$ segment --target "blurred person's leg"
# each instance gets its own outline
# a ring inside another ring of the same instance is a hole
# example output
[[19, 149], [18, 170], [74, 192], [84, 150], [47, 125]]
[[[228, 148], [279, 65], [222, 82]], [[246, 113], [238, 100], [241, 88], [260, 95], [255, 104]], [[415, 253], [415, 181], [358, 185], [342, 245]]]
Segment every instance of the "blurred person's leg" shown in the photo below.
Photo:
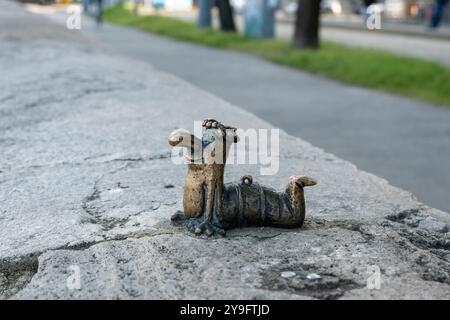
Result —
[[367, 23], [368, 18], [370, 17], [370, 13], [368, 11], [369, 7], [377, 1], [373, 0], [364, 0], [362, 3], [363, 6], [362, 6], [360, 10], [363, 20], [364, 25], [368, 24]]
[[102, 2], [104, 1], [100, 0], [97, 0], [97, 4], [96, 21], [97, 25], [101, 25], [102, 23], [103, 4]]
[[448, 4], [449, 0], [436, 0], [435, 3], [433, 11], [433, 13], [431, 21], [431, 27], [433, 28], [437, 28], [439, 25], [442, 19], [444, 7]]
[[219, 10], [220, 26], [222, 31], [236, 31], [236, 30], [233, 17], [233, 11], [231, 6], [229, 0], [217, 0], [217, 6]]
[[198, 25], [201, 28], [211, 27], [212, 25], [212, 12], [211, 12], [215, 2], [214, 0], [199, 0], [198, 3], [199, 8]]
[[84, 0], [82, 1], [83, 9], [83, 13], [86, 14], [87, 14], [89, 10], [89, 6], [90, 0]]

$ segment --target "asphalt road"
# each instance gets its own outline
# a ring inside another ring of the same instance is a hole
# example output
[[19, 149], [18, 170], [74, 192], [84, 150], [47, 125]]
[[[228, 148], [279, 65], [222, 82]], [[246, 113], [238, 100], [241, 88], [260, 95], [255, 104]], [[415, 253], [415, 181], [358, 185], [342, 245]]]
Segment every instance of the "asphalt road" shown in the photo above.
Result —
[[[385, 178], [395, 185], [417, 194], [418, 199], [431, 206], [450, 211], [450, 109], [431, 105], [406, 98], [341, 83], [276, 65], [245, 54], [213, 49], [175, 41], [125, 28], [107, 25], [97, 29], [89, 20], [84, 19], [80, 33], [85, 38], [105, 50], [147, 62], [160, 69], [182, 78], [266, 120], [291, 134], [302, 138], [322, 148], [356, 164], [360, 168]], [[64, 15], [50, 15], [51, 19], [60, 21], [63, 28]]]

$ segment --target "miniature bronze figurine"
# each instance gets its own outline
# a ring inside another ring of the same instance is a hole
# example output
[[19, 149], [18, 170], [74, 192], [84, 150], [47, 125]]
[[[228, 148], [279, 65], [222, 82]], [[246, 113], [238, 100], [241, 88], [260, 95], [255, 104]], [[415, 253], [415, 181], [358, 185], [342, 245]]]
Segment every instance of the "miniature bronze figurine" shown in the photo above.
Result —
[[201, 140], [184, 129], [176, 130], [170, 134], [168, 141], [171, 146], [185, 147], [190, 153], [188, 159], [188, 172], [184, 192], [183, 201], [184, 213], [177, 213], [172, 216], [172, 222], [177, 223], [183, 222], [191, 231], [198, 235], [206, 232], [209, 237], [216, 232], [224, 234], [227, 229], [249, 226], [269, 226], [290, 228], [302, 226], [305, 215], [305, 203], [303, 187], [316, 185], [316, 181], [306, 176], [291, 176], [285, 192], [278, 192], [268, 187], [262, 186], [255, 182], [251, 176], [243, 176], [239, 183], [224, 183], [223, 179], [226, 160], [232, 143], [236, 143], [239, 139], [236, 133], [236, 128], [226, 126], [213, 119], [208, 119], [203, 122], [203, 135]]

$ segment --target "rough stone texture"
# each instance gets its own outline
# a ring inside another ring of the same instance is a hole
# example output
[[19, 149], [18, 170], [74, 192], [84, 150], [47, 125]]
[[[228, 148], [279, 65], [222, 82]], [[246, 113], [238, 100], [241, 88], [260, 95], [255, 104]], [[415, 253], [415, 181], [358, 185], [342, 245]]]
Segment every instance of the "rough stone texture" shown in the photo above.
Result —
[[[387, 181], [359, 170], [351, 164], [282, 132], [280, 170], [277, 176], [258, 176], [259, 167], [229, 165], [226, 180], [235, 180], [249, 172], [259, 181], [277, 188], [284, 188], [290, 174], [306, 174], [317, 179], [320, 184], [307, 190], [307, 220], [302, 230], [285, 230], [269, 228], [232, 230], [226, 238], [198, 238], [168, 223], [170, 215], [181, 209], [182, 190], [186, 167], [172, 163], [166, 139], [171, 130], [181, 127], [192, 129], [193, 121], [213, 117], [241, 127], [270, 128], [269, 124], [187, 83], [144, 64], [102, 53], [86, 41], [37, 17], [26, 14], [11, 2], [0, 2], [0, 103], [0, 296], [4, 298], [134, 298], [178, 298], [195, 299], [218, 298], [271, 298], [278, 299], [329, 298], [450, 298], [450, 239], [448, 214], [419, 204], [409, 193], [390, 186]], [[381, 270], [381, 290], [369, 290], [366, 286], [368, 266], [377, 265]], [[81, 286], [80, 290], [68, 290], [67, 283], [71, 265], [80, 267]], [[310, 272], [322, 276], [317, 280], [306, 280]], [[283, 271], [295, 272], [295, 277], [280, 277]], [[16, 25], [15, 32], [3, 32]], [[35, 31], [31, 35], [22, 29]]]

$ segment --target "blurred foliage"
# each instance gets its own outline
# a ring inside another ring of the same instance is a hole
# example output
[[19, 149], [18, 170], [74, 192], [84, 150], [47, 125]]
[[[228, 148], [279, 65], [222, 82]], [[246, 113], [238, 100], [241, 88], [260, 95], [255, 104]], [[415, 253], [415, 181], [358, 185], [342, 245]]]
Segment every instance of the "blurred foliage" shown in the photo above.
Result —
[[450, 69], [437, 63], [414, 58], [410, 58], [376, 50], [350, 47], [335, 43], [323, 41], [320, 50], [300, 50], [292, 48], [287, 40], [263, 40], [249, 38], [239, 34], [222, 32], [214, 29], [200, 29], [193, 23], [159, 15], [140, 16], [124, 9], [121, 5], [105, 10], [104, 19], [110, 22], [139, 29], [160, 35], [213, 47], [248, 52], [259, 56], [270, 61], [349, 83], [403, 95], [438, 104], [450, 106]]

